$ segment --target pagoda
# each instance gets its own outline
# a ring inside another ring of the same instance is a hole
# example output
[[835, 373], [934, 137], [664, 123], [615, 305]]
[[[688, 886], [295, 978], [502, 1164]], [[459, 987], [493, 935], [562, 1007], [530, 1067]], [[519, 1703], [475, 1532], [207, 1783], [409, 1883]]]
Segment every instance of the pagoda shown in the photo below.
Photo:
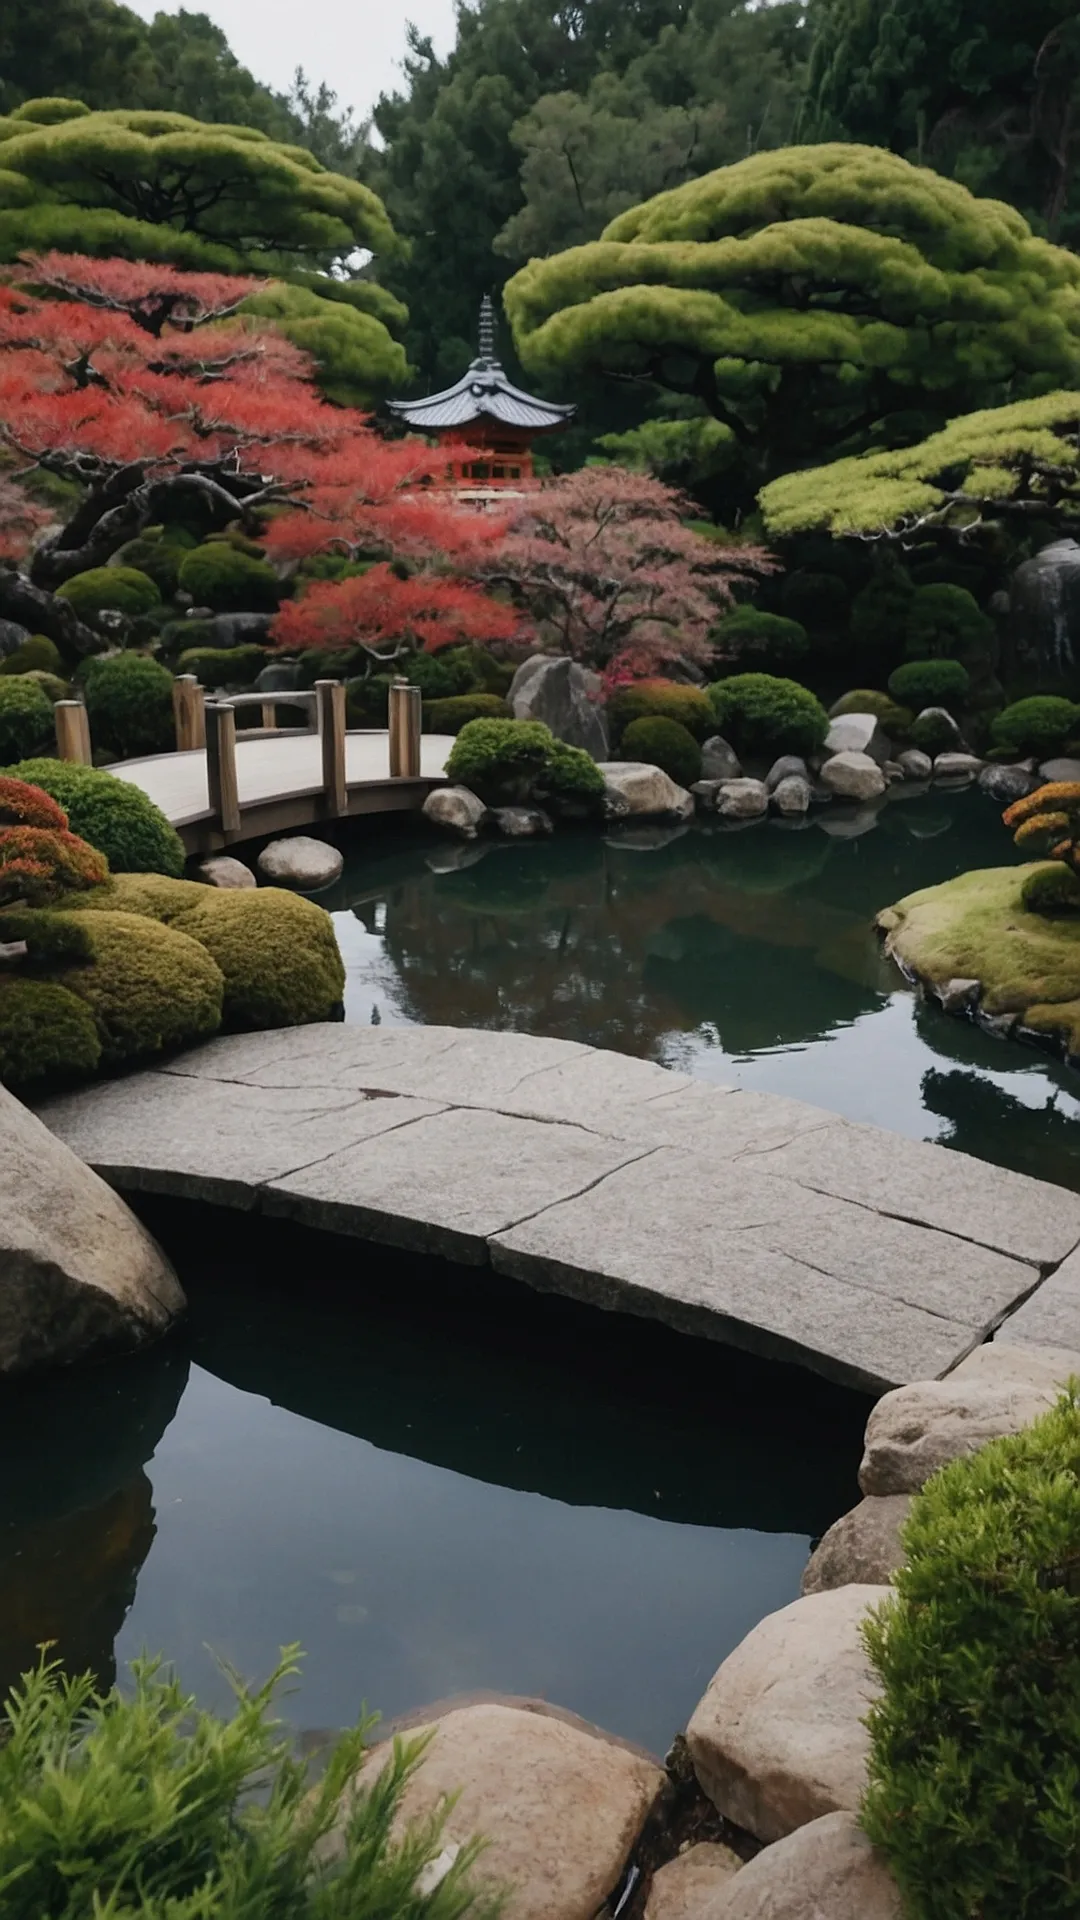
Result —
[[495, 352], [495, 319], [492, 301], [486, 294], [480, 304], [479, 353], [456, 385], [423, 399], [388, 402], [389, 412], [413, 429], [466, 445], [468, 452], [450, 463], [450, 484], [479, 503], [491, 491], [512, 489], [533, 478], [532, 442], [539, 436], [567, 426], [577, 410], [573, 405], [559, 405], [521, 391], [510, 382]]

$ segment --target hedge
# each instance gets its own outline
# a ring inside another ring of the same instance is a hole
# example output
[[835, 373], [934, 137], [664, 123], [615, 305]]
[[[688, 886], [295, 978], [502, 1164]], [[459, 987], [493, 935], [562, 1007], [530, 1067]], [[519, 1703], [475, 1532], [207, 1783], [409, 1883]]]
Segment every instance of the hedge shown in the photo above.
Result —
[[[89, 960], [61, 968], [56, 980], [86, 1003], [94, 1017], [101, 1045], [103, 1065], [114, 1065], [207, 1038], [221, 1027], [224, 976], [207, 950], [189, 935], [124, 912], [103, 909], [78, 916], [89, 945]], [[55, 909], [59, 920], [67, 916]]]
[[181, 840], [158, 807], [137, 787], [105, 771], [48, 758], [30, 758], [3, 770], [10, 776], [41, 787], [66, 810], [71, 830], [105, 855], [112, 872], [156, 872], [179, 877], [184, 871], [185, 855]]
[[798, 620], [770, 613], [752, 606], [742, 606], [724, 617], [713, 629], [711, 637], [721, 655], [734, 660], [739, 667], [772, 673], [790, 668], [808, 653], [810, 644], [806, 628]]
[[92, 1075], [101, 1063], [102, 1048], [94, 1015], [85, 1001], [62, 985], [29, 976], [18, 969], [0, 969], [0, 1083], [16, 1090]]
[[89, 660], [82, 675], [85, 702], [93, 740], [123, 759], [169, 751], [175, 747], [175, 728], [172, 699], [173, 677], [167, 668], [149, 656], [135, 652], [122, 652]]
[[63, 677], [64, 665], [60, 651], [53, 641], [43, 635], [32, 635], [12, 652], [0, 658], [0, 675], [17, 675], [35, 671], [43, 672], [59, 678]]
[[181, 652], [176, 664], [177, 675], [194, 674], [205, 689], [221, 688], [246, 690], [252, 687], [258, 675], [271, 659], [271, 651], [254, 644], [243, 644], [234, 648], [190, 647]]
[[498, 719], [480, 719], [469, 722], [458, 736], [445, 768], [448, 780], [466, 785], [490, 806], [556, 803], [560, 809], [574, 811], [600, 810], [604, 793], [603, 777], [588, 754], [556, 740], [549, 729], [541, 723]]

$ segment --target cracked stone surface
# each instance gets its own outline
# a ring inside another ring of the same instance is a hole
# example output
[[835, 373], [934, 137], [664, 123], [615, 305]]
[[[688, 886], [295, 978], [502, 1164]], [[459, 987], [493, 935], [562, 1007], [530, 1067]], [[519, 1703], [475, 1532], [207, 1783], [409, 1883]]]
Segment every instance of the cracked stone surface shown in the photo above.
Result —
[[222, 1038], [155, 1068], [46, 1102], [39, 1110], [49, 1126], [112, 1184], [293, 1217], [312, 1226], [492, 1266], [517, 1280], [807, 1366], [874, 1393], [947, 1373], [994, 1333], [1006, 1340], [1014, 1318], [1034, 1345], [1071, 1318], [1080, 1240], [1080, 1196], [928, 1144], [892, 1135], [784, 1097], [715, 1087], [649, 1062], [556, 1039], [446, 1028], [361, 1028], [332, 1024]]

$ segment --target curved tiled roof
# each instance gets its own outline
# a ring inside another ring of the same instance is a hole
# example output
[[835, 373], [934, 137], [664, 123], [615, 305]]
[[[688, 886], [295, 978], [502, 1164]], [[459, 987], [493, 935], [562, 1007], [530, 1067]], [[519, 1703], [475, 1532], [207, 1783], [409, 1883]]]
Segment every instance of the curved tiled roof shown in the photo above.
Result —
[[510, 427], [535, 431], [551, 430], [567, 423], [577, 411], [573, 405], [559, 405], [524, 392], [510, 382], [494, 351], [494, 316], [490, 300], [486, 295], [481, 308], [480, 331], [480, 352], [460, 380], [448, 389], [422, 399], [387, 402], [389, 411], [412, 426], [423, 429], [461, 428], [484, 417]]

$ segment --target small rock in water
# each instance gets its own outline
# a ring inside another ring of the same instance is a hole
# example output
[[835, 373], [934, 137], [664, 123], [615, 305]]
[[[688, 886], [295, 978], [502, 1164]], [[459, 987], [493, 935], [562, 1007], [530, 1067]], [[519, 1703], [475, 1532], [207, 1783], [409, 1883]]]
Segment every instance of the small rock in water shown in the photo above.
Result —
[[978, 777], [978, 787], [990, 797], [1003, 806], [1008, 805], [1034, 791], [1039, 783], [1035, 775], [1022, 766], [1011, 764], [992, 764], [984, 767]]
[[983, 763], [978, 757], [964, 752], [944, 752], [937, 755], [933, 764], [933, 776], [936, 782], [943, 780], [970, 783], [982, 769]]
[[553, 831], [553, 824], [549, 815], [541, 809], [517, 806], [493, 809], [491, 819], [497, 831], [509, 838], [535, 837], [541, 835], [550, 835]]
[[772, 791], [772, 803], [782, 815], [800, 815], [806, 813], [810, 806], [811, 790], [809, 779], [803, 774], [792, 773], [781, 779]]
[[899, 754], [897, 763], [902, 770], [905, 779], [911, 781], [926, 781], [930, 779], [933, 771], [933, 764], [929, 755], [917, 749], [909, 749]]
[[766, 776], [765, 785], [771, 794], [783, 780], [793, 777], [799, 777], [805, 780], [809, 779], [808, 767], [804, 759], [796, 755], [783, 755], [775, 761]]
[[1048, 760], [1040, 765], [1039, 773], [1043, 782], [1080, 782], [1080, 760], [1069, 757], [1060, 757]]
[[205, 884], [222, 889], [238, 889], [253, 888], [257, 886], [256, 876], [244, 863], [232, 856], [219, 855], [206, 857], [195, 865], [192, 877]]
[[717, 794], [716, 809], [721, 818], [750, 819], [764, 814], [767, 810], [769, 797], [764, 782], [747, 777], [725, 782]]
[[474, 839], [486, 821], [488, 810], [472, 791], [462, 786], [447, 786], [434, 789], [429, 795], [422, 808], [423, 817], [431, 824], [470, 840]]
[[725, 781], [740, 778], [742, 771], [741, 764], [733, 749], [721, 735], [714, 735], [707, 739], [702, 746], [702, 780]]
[[304, 892], [317, 891], [330, 885], [340, 877], [344, 863], [341, 851], [310, 836], [298, 835], [271, 842], [258, 857], [258, 868], [264, 878], [274, 883]]
[[857, 800], [872, 799], [884, 792], [887, 783], [880, 766], [871, 756], [861, 751], [845, 750], [836, 753], [823, 764], [820, 776], [822, 783], [836, 795]]

